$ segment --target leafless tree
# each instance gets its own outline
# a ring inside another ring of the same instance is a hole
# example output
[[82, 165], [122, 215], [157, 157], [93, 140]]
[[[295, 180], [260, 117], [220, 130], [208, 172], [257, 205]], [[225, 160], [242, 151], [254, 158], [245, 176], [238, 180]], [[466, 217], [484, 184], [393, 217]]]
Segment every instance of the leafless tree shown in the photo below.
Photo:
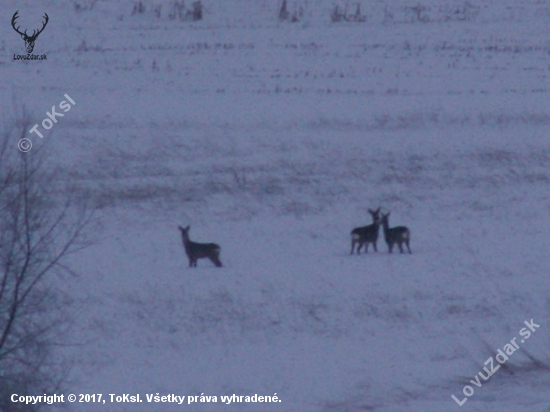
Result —
[[61, 361], [59, 347], [65, 344], [64, 332], [70, 321], [73, 307], [70, 298], [59, 285], [68, 274], [75, 274], [63, 263], [69, 254], [77, 252], [89, 244], [84, 232], [91, 220], [92, 214], [76, 207], [70, 197], [64, 195], [56, 181], [53, 170], [47, 166], [45, 153], [38, 150], [22, 153], [17, 148], [17, 141], [28, 134], [30, 123], [23, 121], [0, 134], [0, 411], [35, 411], [41, 408], [11, 403], [10, 398], [12, 393], [27, 395], [53, 393], [59, 390], [69, 365]]

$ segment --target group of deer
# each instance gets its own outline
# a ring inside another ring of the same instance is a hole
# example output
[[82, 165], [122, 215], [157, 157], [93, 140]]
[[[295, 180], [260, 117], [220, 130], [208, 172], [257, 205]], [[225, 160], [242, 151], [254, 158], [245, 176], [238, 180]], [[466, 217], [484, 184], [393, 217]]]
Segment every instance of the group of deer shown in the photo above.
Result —
[[[370, 225], [356, 228], [351, 231], [352, 248], [350, 254], [354, 253], [355, 246], [357, 245], [357, 254], [360, 254], [361, 248], [365, 245], [365, 253], [368, 253], [368, 249], [369, 243], [372, 243], [375, 251], [377, 251], [377, 243], [380, 225], [383, 225], [384, 237], [390, 253], [392, 253], [394, 245], [397, 244], [401, 253], [404, 253], [403, 244], [405, 244], [410, 255], [412, 253], [409, 244], [411, 236], [410, 230], [404, 226], [399, 226], [392, 228], [389, 227], [389, 221], [390, 211], [387, 214], [381, 213], [381, 207], [375, 210], [368, 209], [374, 222]], [[382, 216], [380, 219], [380, 213]]]
[[[351, 254], [353, 254], [355, 249], [359, 255], [361, 250], [365, 246], [365, 253], [368, 253], [368, 249], [369, 243], [372, 243], [375, 251], [377, 251], [377, 243], [380, 225], [383, 225], [384, 237], [390, 253], [392, 253], [394, 244], [397, 244], [401, 253], [404, 253], [403, 244], [405, 244], [409, 253], [412, 253], [409, 244], [411, 236], [410, 230], [404, 226], [400, 226], [392, 228], [389, 227], [389, 221], [390, 211], [387, 214], [381, 213], [381, 206], [376, 210], [367, 209], [372, 216], [373, 222], [371, 225], [356, 228], [351, 231], [351, 237], [352, 243]], [[212, 243], [200, 243], [191, 241], [189, 237], [190, 225], [185, 228], [179, 226], [186, 254], [189, 260], [189, 267], [196, 267], [198, 259], [207, 258], [211, 260], [216, 267], [223, 267], [219, 257], [221, 248], [218, 244]]]

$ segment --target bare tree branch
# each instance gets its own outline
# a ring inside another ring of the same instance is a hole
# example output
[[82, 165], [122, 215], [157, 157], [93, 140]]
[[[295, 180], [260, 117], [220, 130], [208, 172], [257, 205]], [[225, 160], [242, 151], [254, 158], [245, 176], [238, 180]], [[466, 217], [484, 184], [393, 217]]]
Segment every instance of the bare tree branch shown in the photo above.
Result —
[[64, 190], [59, 190], [54, 170], [47, 166], [45, 153], [38, 150], [26, 153], [19, 153], [15, 143], [18, 134], [24, 137], [29, 123], [24, 119], [15, 127], [0, 134], [0, 411], [8, 404], [6, 398], [11, 390], [23, 393], [58, 389], [63, 377], [59, 375], [68, 368], [55, 360], [55, 350], [65, 344], [59, 337], [71, 316], [71, 301], [55, 285], [54, 276], [63, 272], [76, 274], [62, 262], [69, 254], [76, 253], [92, 243], [86, 239], [85, 231], [92, 221], [94, 212], [78, 209]]

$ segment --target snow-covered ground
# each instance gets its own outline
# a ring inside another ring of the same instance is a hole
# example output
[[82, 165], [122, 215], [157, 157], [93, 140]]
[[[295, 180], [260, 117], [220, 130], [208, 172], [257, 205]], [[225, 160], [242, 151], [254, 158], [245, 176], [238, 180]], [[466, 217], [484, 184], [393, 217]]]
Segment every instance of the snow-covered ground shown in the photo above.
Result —
[[[168, 18], [171, 1], [145, 3], [145, 13], [131, 14], [136, 2], [100, 0], [87, 10], [93, 2], [48, 0], [38, 6], [32, 1], [3, 2], [0, 59], [2, 112], [12, 114], [23, 106], [37, 124], [67, 93], [77, 104], [41, 138], [28, 134], [35, 147], [46, 146], [76, 192], [98, 205], [102, 228], [96, 244], [73, 258], [70, 264], [81, 276], [63, 284], [77, 299], [80, 314], [73, 341], [85, 344], [68, 349], [77, 360], [65, 393], [141, 394], [142, 403], [73, 404], [69, 411], [214, 411], [233, 410], [302, 412], [409, 411], [550, 411], [550, 282], [550, 115], [548, 78], [550, 74], [550, 5], [543, 1], [361, 1], [366, 23], [330, 23], [329, 14], [338, 1], [318, 0], [289, 1], [289, 10], [304, 9], [300, 23], [278, 23], [279, 1], [245, 0], [205, 1], [205, 20], [186, 23]], [[407, 225], [412, 231], [412, 255], [389, 254], [381, 235], [377, 253], [350, 256], [349, 230], [371, 222], [367, 209], [380, 206], [391, 212], [390, 225]], [[481, 388], [471, 382], [489, 357], [496, 355], [532, 318], [540, 327]], [[220, 243], [223, 269], [201, 259], [198, 268], [189, 270], [177, 226], [189, 224], [192, 240]], [[36, 26], [45, 11], [51, 19], [36, 41], [34, 54], [47, 53], [47, 61], [13, 61], [13, 54], [24, 54], [23, 42], [7, 22], [18, 8], [22, 25]], [[218, 395], [218, 403], [148, 403], [145, 395]], [[281, 403], [223, 405], [220, 395], [277, 395]], [[465, 384], [476, 391], [461, 408], [450, 396], [462, 400]], [[149, 10], [161, 5], [160, 18]]]

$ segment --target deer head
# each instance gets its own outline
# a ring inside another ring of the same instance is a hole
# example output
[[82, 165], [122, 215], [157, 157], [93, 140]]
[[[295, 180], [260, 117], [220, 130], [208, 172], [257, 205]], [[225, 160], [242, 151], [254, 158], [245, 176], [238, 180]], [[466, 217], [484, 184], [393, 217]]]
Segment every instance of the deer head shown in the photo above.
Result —
[[25, 46], [28, 54], [32, 53], [34, 46], [35, 41], [39, 34], [43, 31], [47, 24], [49, 20], [48, 16], [45, 12], [45, 22], [43, 22], [43, 26], [39, 31], [33, 30], [33, 35], [29, 36], [27, 35], [27, 31], [23, 32], [19, 31], [19, 26], [15, 28], [16, 20], [18, 17], [18, 11], [16, 11], [12, 18], [12, 26], [15, 31], [20, 34], [25, 42]]

